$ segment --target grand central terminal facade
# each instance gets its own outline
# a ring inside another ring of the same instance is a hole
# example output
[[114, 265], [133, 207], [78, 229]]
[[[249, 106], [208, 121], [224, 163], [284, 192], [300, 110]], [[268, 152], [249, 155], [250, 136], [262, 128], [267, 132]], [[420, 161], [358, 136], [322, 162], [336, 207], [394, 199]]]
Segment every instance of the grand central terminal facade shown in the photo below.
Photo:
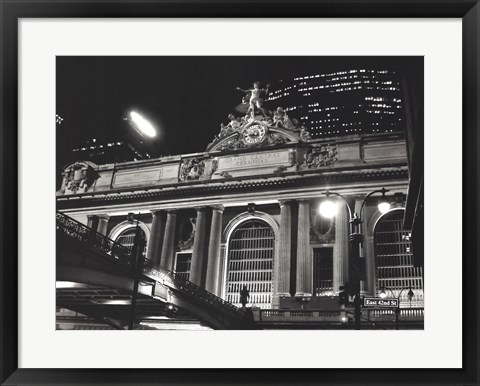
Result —
[[[203, 152], [163, 157], [156, 159], [101, 165], [79, 160], [64, 167], [61, 188], [56, 194], [57, 210], [124, 247], [132, 248], [138, 229], [144, 242], [143, 257], [149, 261], [176, 274], [237, 307], [241, 307], [240, 292], [246, 286], [250, 295], [248, 302], [256, 322], [266, 327], [313, 323], [318, 328], [324, 322], [331, 326], [350, 320], [338, 301], [338, 294], [349, 280], [349, 249], [350, 221], [354, 212], [361, 217], [361, 254], [364, 261], [364, 275], [361, 282], [361, 296], [376, 297], [387, 291], [400, 300], [400, 318], [423, 320], [423, 268], [414, 266], [409, 231], [402, 226], [409, 179], [405, 136], [400, 133], [358, 134], [324, 139], [310, 139], [307, 129], [288, 119], [284, 111], [278, 109], [272, 119], [261, 115], [240, 119], [233, 117]], [[383, 319], [392, 322], [392, 314], [387, 310], [363, 312], [365, 324], [372, 325]], [[319, 209], [323, 201], [335, 198], [336, 207], [330, 218], [322, 216]], [[378, 200], [388, 201], [387, 210], [379, 211]], [[134, 213], [136, 221], [129, 221], [128, 214]]]

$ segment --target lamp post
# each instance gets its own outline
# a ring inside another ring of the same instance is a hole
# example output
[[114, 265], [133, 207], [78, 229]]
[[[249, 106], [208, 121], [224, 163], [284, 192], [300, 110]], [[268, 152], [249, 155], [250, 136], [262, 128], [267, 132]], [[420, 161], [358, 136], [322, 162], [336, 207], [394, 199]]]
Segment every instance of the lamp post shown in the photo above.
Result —
[[[134, 330], [135, 310], [138, 296], [138, 292], [140, 277], [140, 272], [139, 272], [142, 267], [143, 247], [144, 247], [143, 243], [144, 241], [140, 234], [139, 220], [140, 214], [139, 212], [136, 219], [136, 223], [134, 239], [134, 243], [133, 247], [132, 252], [133, 259], [132, 264], [134, 271], [134, 280], [132, 296], [130, 315], [129, 321], [129, 325], [128, 330]], [[128, 213], [127, 221], [131, 224], [133, 224], [135, 217], [133, 213]]]
[[327, 199], [321, 203], [319, 210], [320, 214], [325, 217], [330, 218], [334, 217], [337, 211], [337, 207], [336, 203], [330, 200], [330, 196], [335, 196], [341, 198], [344, 202], [348, 209], [350, 229], [349, 240], [350, 247], [349, 254], [349, 280], [351, 293], [355, 295], [354, 302], [355, 330], [361, 330], [361, 309], [360, 286], [360, 281], [365, 279], [365, 267], [364, 258], [362, 254], [363, 236], [360, 227], [363, 222], [362, 217], [362, 211], [368, 199], [374, 194], [381, 193], [382, 195], [378, 204], [379, 211], [383, 214], [389, 211], [390, 207], [390, 203], [384, 194], [389, 191], [383, 188], [382, 189], [373, 191], [366, 196], [362, 203], [359, 214], [352, 210], [349, 203], [344, 196], [339, 193], [328, 191], [324, 193]]
[[389, 290], [392, 294], [393, 298], [397, 298], [398, 300], [398, 305], [395, 311], [396, 317], [396, 330], [399, 330], [399, 324], [400, 304], [401, 294], [406, 290], [408, 289], [409, 291], [407, 295], [410, 302], [410, 309], [411, 307], [411, 302], [414, 295], [413, 291], [412, 291], [411, 287], [407, 288], [404, 288], [399, 292], [398, 296], [395, 296], [394, 291], [388, 288], [381, 288], [379, 292], [379, 297], [384, 298], [387, 296], [385, 290]]

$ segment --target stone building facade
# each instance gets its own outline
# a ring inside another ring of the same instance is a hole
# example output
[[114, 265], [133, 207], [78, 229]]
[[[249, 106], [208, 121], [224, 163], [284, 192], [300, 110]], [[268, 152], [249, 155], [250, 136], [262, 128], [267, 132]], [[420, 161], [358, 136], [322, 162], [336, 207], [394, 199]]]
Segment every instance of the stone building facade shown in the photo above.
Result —
[[[332, 299], [348, 280], [349, 217], [347, 205], [341, 204], [335, 219], [325, 219], [319, 215], [318, 208], [327, 191], [340, 193], [362, 217], [363, 253], [367, 272], [360, 288], [364, 295], [377, 296], [380, 290], [388, 289], [401, 298], [401, 306], [406, 306], [407, 287], [415, 293], [408, 306], [423, 307], [423, 276], [420, 267], [413, 267], [408, 233], [401, 228], [409, 179], [405, 139], [402, 134], [390, 133], [355, 135], [324, 139], [310, 139], [307, 132], [286, 119], [273, 121], [257, 117], [248, 121], [234, 121], [230, 127], [225, 127], [204, 152], [140, 161], [101, 165], [80, 160], [64, 168], [62, 186], [56, 197], [58, 210], [125, 246], [132, 245], [135, 225], [127, 222], [127, 213], [137, 214], [146, 243], [145, 258], [184, 277], [218, 296], [238, 305], [241, 288], [246, 285], [250, 293], [250, 305], [264, 309], [320, 308], [321, 299]], [[365, 199], [370, 192], [382, 188], [387, 189], [386, 197], [391, 201], [391, 211], [382, 215], [377, 208], [378, 195]]]

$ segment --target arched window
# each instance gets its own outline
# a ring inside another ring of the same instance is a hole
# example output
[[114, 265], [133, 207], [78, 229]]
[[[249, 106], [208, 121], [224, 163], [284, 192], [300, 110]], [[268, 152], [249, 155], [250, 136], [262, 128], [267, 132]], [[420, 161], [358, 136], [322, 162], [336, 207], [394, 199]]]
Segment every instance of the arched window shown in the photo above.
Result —
[[272, 228], [267, 222], [257, 219], [252, 219], [242, 223], [234, 230], [229, 239], [228, 248], [228, 259], [226, 277], [226, 300], [240, 307], [240, 292], [245, 284], [250, 294], [249, 302], [261, 308], [270, 308], [272, 299], [273, 271], [273, 267], [275, 243], [274, 232]]
[[[410, 239], [411, 235], [409, 231], [405, 231], [402, 227], [404, 210], [392, 210], [380, 218], [375, 227], [374, 232], [375, 263], [376, 285], [376, 295], [379, 295], [380, 291], [384, 290], [388, 297], [394, 296], [400, 298], [400, 305], [403, 307], [423, 307], [423, 276], [421, 267], [414, 267], [411, 243]], [[408, 295], [410, 288], [414, 295], [410, 300]]]
[[[119, 244], [130, 249], [134, 247], [136, 229], [135, 225], [124, 230], [116, 237], [115, 241]], [[147, 246], [146, 239], [146, 235], [143, 229], [139, 227], [138, 229], [140, 236], [143, 240], [144, 248], [143, 252], [144, 258], [146, 255]]]

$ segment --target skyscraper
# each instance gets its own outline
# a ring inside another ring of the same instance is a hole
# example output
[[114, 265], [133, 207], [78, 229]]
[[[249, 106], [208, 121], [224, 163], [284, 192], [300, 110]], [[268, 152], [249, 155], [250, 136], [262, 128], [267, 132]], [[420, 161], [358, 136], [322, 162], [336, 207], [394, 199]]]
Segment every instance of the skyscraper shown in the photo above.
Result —
[[308, 74], [279, 82], [275, 89], [270, 94], [266, 101], [272, 102], [276, 105], [283, 106], [291, 117], [299, 119], [309, 130], [313, 138], [321, 138], [331, 136], [340, 136], [354, 134], [404, 132], [403, 101], [399, 77], [395, 71], [386, 69], [352, 68], [353, 69], [326, 73]]

